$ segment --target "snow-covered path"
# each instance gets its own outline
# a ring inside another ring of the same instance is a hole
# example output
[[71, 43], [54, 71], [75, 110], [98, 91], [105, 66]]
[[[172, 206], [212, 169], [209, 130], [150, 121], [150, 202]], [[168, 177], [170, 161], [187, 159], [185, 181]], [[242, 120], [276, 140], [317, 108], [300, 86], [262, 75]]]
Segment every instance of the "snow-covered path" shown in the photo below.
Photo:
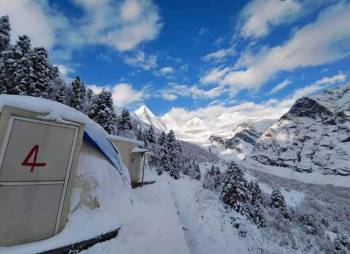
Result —
[[133, 190], [134, 198], [132, 211], [130, 211], [130, 220], [124, 225], [123, 225], [117, 238], [103, 243], [98, 244], [91, 248], [81, 253], [86, 254], [110, 254], [121, 253], [154, 254], [191, 254], [186, 242], [181, 223], [177, 214], [176, 208], [173, 202], [167, 181], [161, 178], [154, 184], [145, 186]]

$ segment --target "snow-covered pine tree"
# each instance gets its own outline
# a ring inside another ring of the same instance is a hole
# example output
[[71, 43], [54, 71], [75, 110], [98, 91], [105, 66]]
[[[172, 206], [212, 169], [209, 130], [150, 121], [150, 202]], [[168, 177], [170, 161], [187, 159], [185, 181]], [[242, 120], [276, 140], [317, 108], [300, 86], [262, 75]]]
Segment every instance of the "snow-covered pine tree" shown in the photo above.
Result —
[[179, 158], [182, 152], [182, 150], [181, 146], [176, 140], [175, 134], [171, 129], [168, 134], [167, 134], [165, 138], [164, 145], [160, 146], [160, 164], [158, 172], [160, 174], [164, 171], [168, 172], [170, 176], [171, 176], [176, 179], [180, 178], [180, 173], [181, 167], [180, 158]]
[[124, 107], [121, 114], [118, 118], [117, 121], [117, 125], [118, 131], [131, 131], [133, 128], [131, 121], [130, 115], [129, 111], [125, 108]]
[[58, 69], [50, 64], [48, 60], [48, 54], [45, 48], [41, 47], [36, 47], [38, 48], [34, 48], [30, 57], [30, 61], [33, 69], [33, 74], [30, 86], [30, 90], [27, 94], [32, 96], [39, 97], [48, 98], [48, 92], [50, 84], [54, 79], [58, 78]]
[[146, 139], [148, 143], [150, 143], [155, 144], [157, 141], [156, 135], [154, 131], [153, 126], [149, 126], [151, 127], [146, 131], [145, 136]]
[[10, 34], [11, 28], [9, 18], [8, 16], [1, 16], [0, 19], [0, 53], [6, 50], [10, 47]]
[[156, 142], [160, 145], [158, 146], [164, 146], [166, 141], [166, 135], [164, 131], [162, 131], [162, 133], [160, 135], [158, 139], [158, 142]]
[[66, 104], [67, 100], [67, 90], [66, 86], [61, 86], [57, 88], [56, 93], [55, 93], [53, 98], [52, 99], [56, 101], [61, 103]]
[[[164, 171], [168, 172], [170, 171], [171, 165], [170, 166], [171, 162], [170, 157], [167, 147], [166, 143], [165, 142], [164, 144], [160, 146], [159, 151], [160, 163], [158, 169], [157, 167], [157, 172], [160, 176]], [[164, 141], [166, 142], [166, 140]]]
[[182, 151], [180, 144], [176, 141], [176, 138], [174, 133], [173, 130], [170, 130], [166, 138], [166, 143], [167, 151], [169, 156], [170, 164], [169, 173], [174, 179], [178, 179], [180, 176], [180, 165], [178, 156], [179, 156]]
[[285, 218], [289, 218], [289, 215], [287, 209], [286, 203], [284, 198], [281, 192], [278, 188], [274, 188], [271, 195], [270, 206], [271, 208], [275, 208], [279, 209], [281, 213]]
[[193, 179], [200, 180], [201, 178], [201, 173], [200, 168], [197, 162], [194, 162], [194, 170]]
[[116, 132], [115, 131], [114, 127], [116, 119], [113, 103], [112, 95], [110, 91], [103, 89], [101, 93], [95, 96], [89, 111], [88, 116], [93, 120], [99, 124], [110, 134], [114, 134]]
[[250, 202], [253, 206], [258, 205], [263, 205], [264, 203], [263, 194], [259, 186], [256, 182], [252, 182], [252, 180], [248, 185], [248, 189], [250, 193]]
[[3, 63], [1, 68], [0, 79], [4, 84], [6, 93], [11, 94], [27, 95], [30, 91], [31, 78], [34, 75], [32, 65], [30, 60], [30, 56], [32, 52], [30, 39], [26, 36], [20, 36], [17, 41], [15, 45], [9, 49], [3, 52]]
[[86, 94], [86, 89], [84, 83], [80, 78], [78, 75], [72, 82], [71, 85], [71, 92], [68, 101], [68, 105], [80, 111], [83, 111], [84, 109]]
[[236, 211], [246, 216], [248, 213], [246, 206], [246, 204], [249, 200], [249, 196], [247, 182], [244, 177], [244, 175], [240, 168], [232, 161], [226, 173], [226, 180], [224, 184], [221, 196], [222, 201], [227, 205], [231, 207]]
[[258, 205], [256, 205], [251, 213], [251, 220], [252, 220], [254, 224], [256, 224], [258, 228], [266, 227], [265, 226], [265, 221], [262, 210], [262, 206]]
[[86, 88], [85, 104], [84, 107], [84, 113], [87, 113], [92, 103], [94, 97], [94, 93], [93, 93], [92, 89], [91, 89], [87, 87]]
[[138, 128], [136, 134], [136, 136], [137, 140], [144, 141], [144, 134], [142, 129], [140, 128]]

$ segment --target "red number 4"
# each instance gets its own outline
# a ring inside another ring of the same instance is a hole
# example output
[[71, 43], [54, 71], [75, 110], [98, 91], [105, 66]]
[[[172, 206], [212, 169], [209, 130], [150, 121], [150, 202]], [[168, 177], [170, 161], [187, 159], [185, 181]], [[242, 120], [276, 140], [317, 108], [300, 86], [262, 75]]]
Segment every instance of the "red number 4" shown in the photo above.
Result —
[[[36, 166], [37, 167], [42, 167], [46, 166], [46, 163], [38, 162], [37, 163], [37, 158], [39, 150], [39, 145], [34, 145], [22, 163], [23, 166], [29, 166], [30, 168], [30, 172], [33, 172]], [[31, 159], [32, 157], [32, 161]]]

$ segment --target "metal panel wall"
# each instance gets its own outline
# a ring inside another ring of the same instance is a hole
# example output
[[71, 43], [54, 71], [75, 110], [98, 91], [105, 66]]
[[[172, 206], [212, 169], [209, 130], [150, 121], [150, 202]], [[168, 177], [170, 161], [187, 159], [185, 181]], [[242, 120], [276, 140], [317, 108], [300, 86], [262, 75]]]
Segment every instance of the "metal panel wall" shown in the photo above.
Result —
[[1, 206], [0, 213], [0, 245], [9, 245], [18, 244], [40, 240], [51, 237], [61, 230], [68, 210], [70, 191], [68, 187], [74, 158], [77, 154], [77, 145], [80, 146], [82, 136], [78, 129], [82, 127], [73, 123], [62, 124], [43, 120], [33, 117], [28, 117], [28, 113], [21, 114], [11, 114], [11, 108], [2, 112], [0, 123], [2, 142], [0, 156], [0, 202]]

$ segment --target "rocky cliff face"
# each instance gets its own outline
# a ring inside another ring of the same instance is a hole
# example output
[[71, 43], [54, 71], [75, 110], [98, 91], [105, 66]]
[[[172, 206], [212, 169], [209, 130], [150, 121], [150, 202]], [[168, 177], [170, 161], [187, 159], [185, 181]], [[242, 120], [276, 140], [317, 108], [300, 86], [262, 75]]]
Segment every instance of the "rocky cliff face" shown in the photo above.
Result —
[[289, 112], [284, 115], [258, 139], [256, 145], [249, 157], [263, 164], [291, 168], [300, 172], [311, 172], [318, 171], [323, 174], [350, 175], [350, 84], [339, 88], [330, 89], [319, 94], [298, 99], [292, 107]]
[[228, 150], [228, 149], [233, 150], [239, 154], [248, 154], [255, 144], [257, 139], [263, 134], [257, 130], [251, 125], [247, 123], [243, 123], [239, 125], [233, 130], [233, 136], [230, 138], [225, 138], [213, 135], [209, 137], [210, 142], [214, 145], [221, 146], [225, 149]]

